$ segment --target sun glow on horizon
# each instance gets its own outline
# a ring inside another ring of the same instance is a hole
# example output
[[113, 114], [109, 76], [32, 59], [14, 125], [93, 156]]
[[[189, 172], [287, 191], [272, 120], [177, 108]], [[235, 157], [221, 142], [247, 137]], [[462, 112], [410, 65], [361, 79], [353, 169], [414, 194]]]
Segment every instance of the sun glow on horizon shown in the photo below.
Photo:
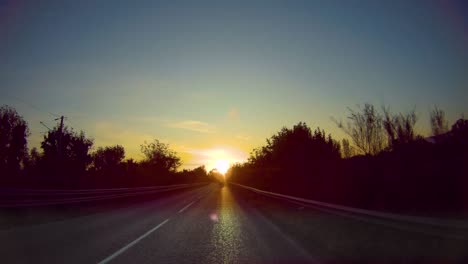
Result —
[[224, 175], [227, 172], [229, 168], [229, 162], [226, 160], [217, 160], [215, 164], [215, 167], [218, 172]]
[[192, 159], [188, 161], [196, 166], [205, 165], [208, 172], [214, 169], [221, 174], [225, 174], [229, 169], [232, 164], [241, 163], [246, 161], [248, 156], [246, 152], [238, 148], [225, 145], [218, 145], [210, 148], [202, 149], [191, 149], [186, 152], [192, 154]]

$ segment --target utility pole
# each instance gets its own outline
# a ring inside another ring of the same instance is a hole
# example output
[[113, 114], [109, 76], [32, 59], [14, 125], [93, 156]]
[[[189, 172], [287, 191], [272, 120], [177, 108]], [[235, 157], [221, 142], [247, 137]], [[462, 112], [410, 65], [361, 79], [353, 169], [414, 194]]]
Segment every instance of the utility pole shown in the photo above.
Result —
[[58, 147], [58, 154], [59, 158], [61, 158], [62, 146], [63, 127], [64, 116], [62, 115], [60, 118], [54, 119], [57, 120], [55, 121], [60, 120], [59, 132]]

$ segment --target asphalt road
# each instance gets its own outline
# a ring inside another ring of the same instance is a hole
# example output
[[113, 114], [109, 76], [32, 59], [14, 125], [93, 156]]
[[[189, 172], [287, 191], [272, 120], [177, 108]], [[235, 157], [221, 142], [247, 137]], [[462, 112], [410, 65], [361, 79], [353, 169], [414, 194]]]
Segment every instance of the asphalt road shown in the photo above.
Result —
[[283, 203], [243, 191], [231, 186], [222, 188], [214, 184], [207, 186], [166, 195], [150, 200], [63, 218], [15, 226], [0, 230], [0, 263], [230, 263], [392, 263], [396, 262], [407, 263], [426, 263], [442, 261], [446, 263], [462, 263], [467, 260], [468, 244], [464, 241], [449, 241], [438, 238], [423, 236], [346, 218], [307, 210], [299, 206]]

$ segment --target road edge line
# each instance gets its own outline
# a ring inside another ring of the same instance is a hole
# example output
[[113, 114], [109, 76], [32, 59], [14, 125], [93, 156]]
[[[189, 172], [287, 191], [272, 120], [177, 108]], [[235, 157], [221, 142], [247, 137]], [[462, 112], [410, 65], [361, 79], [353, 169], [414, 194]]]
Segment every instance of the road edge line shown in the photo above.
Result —
[[144, 234], [139, 237], [120, 249], [111, 255], [102, 260], [103, 261], [98, 262], [98, 264], [104, 264], [109, 262], [115, 258], [116, 257], [120, 255], [130, 248], [149, 235], [161, 227], [165, 224], [171, 219], [169, 218], [167, 219], [151, 229]]
[[196, 201], [192, 201], [192, 202], [188, 204], [184, 207], [178, 211], [178, 213], [182, 213], [183, 212], [197, 201], [195, 200]]

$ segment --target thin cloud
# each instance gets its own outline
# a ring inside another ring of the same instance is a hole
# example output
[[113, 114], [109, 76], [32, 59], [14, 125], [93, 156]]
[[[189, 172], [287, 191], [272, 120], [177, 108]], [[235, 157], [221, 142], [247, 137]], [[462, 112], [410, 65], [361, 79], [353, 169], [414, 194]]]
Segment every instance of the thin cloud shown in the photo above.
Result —
[[212, 125], [210, 125], [207, 123], [199, 121], [191, 120], [184, 120], [186, 121], [182, 121], [168, 124], [167, 126], [173, 128], [183, 129], [197, 132], [202, 133], [214, 133], [215, 129]]

